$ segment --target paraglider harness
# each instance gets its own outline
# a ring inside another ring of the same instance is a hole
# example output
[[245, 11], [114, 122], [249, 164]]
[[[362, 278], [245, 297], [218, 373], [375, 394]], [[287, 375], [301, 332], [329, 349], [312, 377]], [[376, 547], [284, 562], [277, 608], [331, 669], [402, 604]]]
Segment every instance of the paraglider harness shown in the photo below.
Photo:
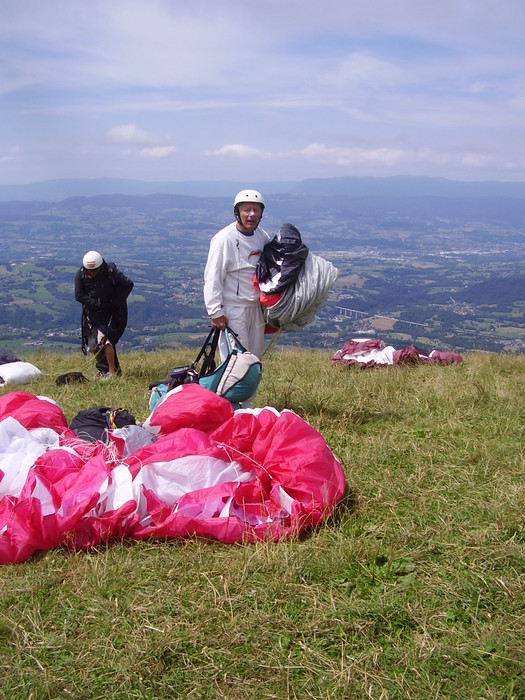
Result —
[[[83, 355], [88, 355], [90, 351], [88, 340], [92, 334], [93, 325], [90, 320], [84, 308], [82, 309], [81, 324], [81, 347]], [[107, 337], [104, 335], [94, 348], [93, 353], [96, 360], [106, 343]], [[111, 317], [108, 326], [111, 324], [112, 319]]]
[[[261, 361], [244, 347], [238, 337], [230, 328], [226, 327], [223, 331], [212, 328], [209, 333], [195, 360], [188, 365], [173, 368], [169, 373], [169, 380], [165, 382], [158, 382], [151, 384], [150, 411], [157, 404], [164, 393], [183, 384], [196, 383], [229, 400], [235, 408], [239, 408], [240, 403], [249, 399], [255, 392], [262, 376], [262, 366]], [[217, 366], [215, 358], [218, 348], [221, 333], [223, 332], [227, 348], [227, 357]]]
[[[89, 339], [92, 335], [93, 325], [83, 307], [81, 321], [81, 347], [82, 353], [86, 356], [90, 354], [91, 350], [89, 346]], [[91, 351], [97, 368], [102, 373], [108, 372], [109, 367], [105, 356], [104, 347], [109, 339], [106, 333]], [[115, 355], [115, 370], [120, 373], [120, 366], [115, 345], [117, 344], [112, 343]], [[113, 321], [113, 316], [111, 316], [107, 325], [109, 330]]]

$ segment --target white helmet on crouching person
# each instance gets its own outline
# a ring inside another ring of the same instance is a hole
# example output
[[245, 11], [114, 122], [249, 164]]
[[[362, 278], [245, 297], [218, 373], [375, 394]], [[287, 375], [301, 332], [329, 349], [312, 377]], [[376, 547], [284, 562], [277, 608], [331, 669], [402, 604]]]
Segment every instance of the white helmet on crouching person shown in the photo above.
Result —
[[98, 268], [102, 265], [103, 261], [103, 256], [98, 252], [93, 250], [86, 253], [83, 258], [83, 267], [87, 270], [93, 270]]
[[239, 204], [246, 202], [247, 203], [258, 203], [261, 207], [261, 216], [265, 207], [265, 203], [263, 195], [259, 192], [255, 190], [250, 189], [246, 189], [239, 192], [236, 196], [234, 200], [234, 214], [237, 221], [240, 221], [239, 213], [238, 208]]

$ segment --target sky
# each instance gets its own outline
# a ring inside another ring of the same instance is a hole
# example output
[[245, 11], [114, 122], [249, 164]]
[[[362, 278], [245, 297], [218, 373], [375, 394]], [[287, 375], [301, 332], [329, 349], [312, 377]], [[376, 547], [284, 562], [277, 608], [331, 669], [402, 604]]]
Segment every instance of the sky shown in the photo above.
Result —
[[129, 178], [150, 181], [298, 181], [310, 178], [410, 175], [443, 177], [458, 180], [525, 181], [525, 3], [521, 0], [258, 0], [0, 0], [0, 184], [20, 184], [64, 178]]

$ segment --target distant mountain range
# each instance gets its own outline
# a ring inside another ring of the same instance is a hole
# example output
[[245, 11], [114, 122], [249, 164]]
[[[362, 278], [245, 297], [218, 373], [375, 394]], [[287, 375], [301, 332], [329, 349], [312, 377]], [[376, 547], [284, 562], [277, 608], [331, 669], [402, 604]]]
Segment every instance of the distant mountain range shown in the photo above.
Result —
[[202, 197], [231, 197], [235, 192], [246, 187], [253, 187], [268, 195], [286, 195], [300, 198], [313, 196], [326, 197], [400, 199], [430, 197], [456, 199], [502, 198], [512, 200], [525, 200], [525, 182], [483, 181], [461, 181], [430, 177], [397, 176], [393, 177], [344, 177], [287, 181], [256, 182], [212, 181], [151, 182], [139, 180], [102, 178], [92, 179], [59, 179], [26, 184], [0, 185], [0, 201], [38, 201], [59, 202], [71, 197], [91, 197], [99, 195], [123, 195], [142, 196], [154, 194], [166, 194]]
[[[139, 180], [124, 179], [98, 178], [96, 179], [61, 179], [17, 185], [0, 185], [0, 201], [39, 201], [58, 202], [76, 196], [89, 197], [104, 195], [120, 195], [143, 196], [155, 194], [165, 194], [204, 197], [232, 197], [235, 192], [247, 187], [246, 183], [225, 181], [148, 182]], [[297, 183], [282, 182], [262, 183], [255, 182], [248, 185], [265, 193], [273, 194], [290, 191]]]

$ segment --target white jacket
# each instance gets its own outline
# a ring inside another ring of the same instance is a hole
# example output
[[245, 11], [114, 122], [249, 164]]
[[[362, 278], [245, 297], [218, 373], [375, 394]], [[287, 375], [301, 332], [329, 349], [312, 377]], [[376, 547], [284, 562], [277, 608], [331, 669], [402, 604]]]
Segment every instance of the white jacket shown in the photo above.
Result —
[[270, 239], [269, 235], [259, 226], [252, 234], [243, 234], [237, 228], [236, 221], [221, 230], [211, 239], [207, 262], [204, 273], [204, 301], [208, 315], [213, 319], [224, 315], [223, 307], [232, 305], [255, 306], [259, 304], [259, 290], [254, 284], [254, 273], [263, 249]]

